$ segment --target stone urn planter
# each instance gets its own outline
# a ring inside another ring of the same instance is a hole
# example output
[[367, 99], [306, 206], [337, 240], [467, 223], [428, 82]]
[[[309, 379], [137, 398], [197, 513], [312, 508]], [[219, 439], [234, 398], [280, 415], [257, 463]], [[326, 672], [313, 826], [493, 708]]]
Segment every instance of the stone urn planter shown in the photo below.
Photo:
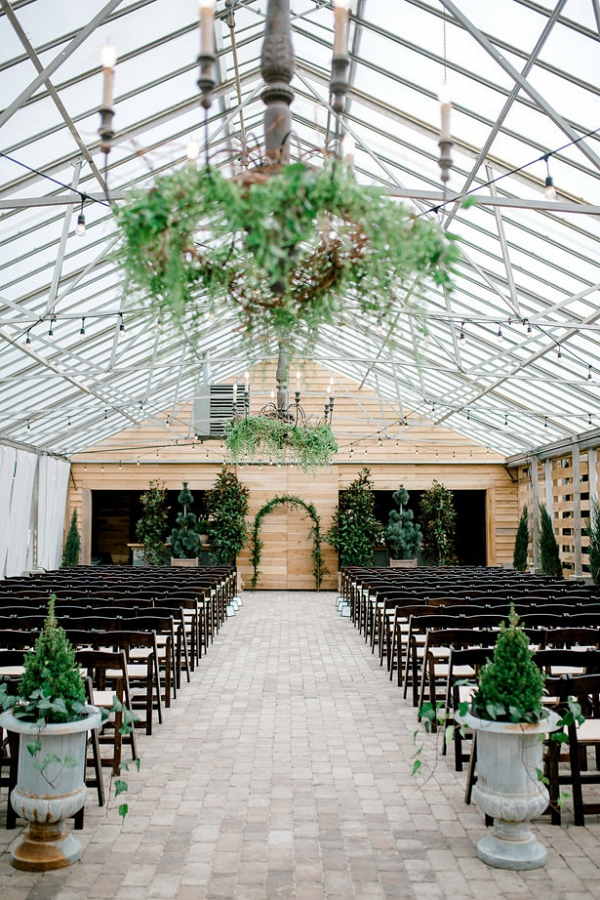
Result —
[[473, 797], [479, 809], [494, 819], [493, 830], [478, 842], [477, 857], [490, 866], [515, 870], [534, 869], [544, 865], [547, 857], [546, 850], [530, 830], [530, 820], [543, 813], [547, 806], [549, 795], [539, 776], [543, 763], [543, 739], [545, 734], [556, 729], [560, 717], [551, 711], [547, 718], [535, 723], [519, 723], [501, 722], [478, 718], [468, 712], [456, 718], [477, 733], [477, 764], [478, 778], [473, 790]]
[[[85, 777], [88, 732], [100, 726], [102, 713], [96, 707], [86, 706], [87, 716], [79, 721], [39, 726], [15, 717], [10, 710], [3, 712], [0, 717], [2, 727], [19, 735], [18, 773], [16, 786], [11, 793], [10, 801], [17, 815], [29, 822], [29, 826], [10, 848], [10, 862], [15, 868], [31, 871], [51, 870], [68, 866], [81, 857], [82, 847], [72, 834], [66, 820], [84, 807], [87, 796]], [[34, 755], [29, 752], [28, 745], [40, 744]]]

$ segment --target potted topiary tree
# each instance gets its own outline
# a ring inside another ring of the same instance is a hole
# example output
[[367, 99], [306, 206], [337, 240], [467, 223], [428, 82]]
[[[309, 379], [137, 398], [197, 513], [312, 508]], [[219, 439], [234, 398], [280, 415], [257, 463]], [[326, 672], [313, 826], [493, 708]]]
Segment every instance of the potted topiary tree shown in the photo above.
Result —
[[240, 482], [236, 473], [223, 467], [212, 489], [207, 492], [205, 499], [205, 506], [208, 518], [208, 537], [212, 559], [218, 565], [235, 565], [237, 555], [243, 548], [247, 534], [247, 521], [249, 489]]
[[476, 731], [478, 778], [473, 790], [473, 796], [479, 808], [494, 819], [493, 831], [478, 842], [477, 855], [481, 860], [494, 867], [516, 869], [532, 869], [545, 865], [546, 851], [530, 831], [529, 821], [547, 808], [548, 792], [541, 778], [543, 751], [543, 735], [554, 730], [559, 723], [559, 716], [543, 707], [544, 676], [535, 663], [529, 645], [529, 638], [519, 624], [519, 620], [512, 605], [508, 623], [502, 623], [492, 659], [481, 669], [478, 686], [471, 703], [471, 709], [461, 708], [456, 720]]
[[600, 583], [600, 507], [597, 500], [592, 498], [591, 502], [590, 517], [587, 521], [586, 526], [586, 533], [588, 537], [588, 558], [590, 575], [595, 585]]
[[559, 547], [555, 537], [552, 519], [547, 510], [544, 504], [540, 504], [540, 564], [543, 573], [550, 576], [563, 579], [563, 574], [562, 563], [560, 559]]
[[77, 521], [77, 510], [73, 509], [70, 525], [63, 552], [62, 567], [70, 567], [78, 565], [79, 561], [81, 544]]
[[529, 538], [528, 517], [527, 506], [524, 505], [516, 533], [513, 557], [513, 570], [525, 572], [527, 568]]
[[375, 500], [370, 470], [366, 466], [340, 495], [339, 502], [334, 512], [332, 523], [325, 537], [326, 541], [338, 551], [340, 568], [351, 565], [363, 566], [372, 565], [374, 556], [374, 546], [382, 540], [384, 532], [383, 525], [375, 516]]
[[433, 560], [435, 565], [449, 565], [455, 561], [454, 538], [456, 527], [456, 515], [453, 496], [452, 492], [437, 480], [433, 480], [431, 487], [423, 493], [420, 503], [420, 520], [423, 536], [423, 549]]
[[164, 483], [159, 480], [150, 482], [149, 489], [141, 495], [140, 499], [143, 509], [143, 514], [136, 526], [136, 534], [142, 544], [144, 560], [147, 565], [159, 566], [164, 564], [166, 556], [165, 540], [167, 531], [168, 519], [167, 493]]
[[422, 536], [420, 526], [414, 522], [414, 512], [407, 507], [410, 495], [401, 484], [393, 495], [393, 499], [398, 509], [392, 509], [389, 514], [389, 518], [384, 533], [386, 543], [390, 552], [390, 567], [410, 567], [418, 565], [416, 555], [421, 544]]
[[38, 637], [33, 650], [25, 656], [23, 676], [16, 696], [9, 696], [4, 683], [1, 687], [0, 694], [4, 711], [0, 716], [1, 727], [19, 735], [18, 771], [17, 784], [11, 794], [10, 801], [17, 815], [31, 823], [10, 849], [10, 861], [15, 868], [32, 871], [61, 868], [69, 865], [81, 857], [82, 847], [67, 828], [66, 820], [82, 808], [86, 800], [85, 772], [87, 749], [87, 733], [101, 724], [101, 713], [97, 708], [86, 704], [84, 683], [71, 646], [63, 629], [58, 625], [54, 612], [54, 596], [52, 596], [43, 630]]
[[183, 508], [176, 516], [176, 526], [171, 532], [169, 539], [172, 554], [171, 559], [171, 566], [192, 566], [197, 565], [201, 546], [197, 516], [187, 509], [192, 505], [194, 499], [187, 482], [184, 482], [182, 490], [178, 496], [178, 502]]

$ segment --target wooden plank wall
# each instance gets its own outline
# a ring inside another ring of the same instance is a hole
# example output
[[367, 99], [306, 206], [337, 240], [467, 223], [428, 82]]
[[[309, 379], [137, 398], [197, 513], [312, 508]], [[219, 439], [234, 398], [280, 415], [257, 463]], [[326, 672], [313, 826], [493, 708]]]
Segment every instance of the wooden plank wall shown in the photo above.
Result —
[[[526, 505], [529, 516], [530, 540], [530, 565], [534, 563], [532, 542], [534, 507], [534, 494], [532, 480], [532, 467], [537, 466], [539, 500], [546, 505], [552, 518], [565, 576], [589, 572], [587, 548], [589, 541], [584, 532], [586, 520], [590, 517], [591, 496], [595, 496], [598, 480], [597, 447], [580, 453], [575, 450], [566, 450], [553, 458], [532, 460], [529, 465], [517, 469], [519, 511]], [[581, 556], [579, 573], [576, 549], [576, 529], [581, 526]], [[574, 461], [574, 452], [579, 458]]]
[[[486, 490], [487, 558], [488, 566], [511, 562], [519, 507], [517, 487], [503, 466], [503, 457], [452, 430], [415, 417], [396, 405], [382, 403], [376, 394], [336, 375], [333, 425], [339, 448], [333, 466], [319, 470], [315, 477], [288, 466], [246, 464], [238, 466], [238, 475], [250, 489], [250, 520], [275, 495], [292, 494], [316, 505], [325, 532], [330, 523], [340, 490], [346, 487], [364, 466], [370, 467], [376, 490], [395, 490], [401, 482], [409, 490], [425, 490], [435, 478], [452, 490]], [[74, 458], [68, 516], [77, 507], [82, 529], [82, 560], [88, 560], [91, 550], [91, 490], [146, 490], [151, 480], [161, 479], [169, 489], [178, 490], [185, 479], [193, 491], [210, 489], [225, 458], [222, 441], [194, 441], [191, 403], [184, 403], [121, 432]], [[310, 530], [312, 522], [302, 513], [285, 506], [263, 519], [263, 548], [261, 588], [313, 588]], [[320, 414], [329, 391], [330, 372], [311, 362], [292, 364], [291, 390], [295, 389], [295, 369], [300, 368], [302, 401], [308, 412]], [[269, 399], [274, 380], [274, 364], [257, 367], [251, 374], [251, 413], [257, 412]], [[337, 556], [330, 546], [324, 545], [325, 560], [330, 572], [323, 585], [327, 589], [337, 587]], [[247, 548], [237, 561], [247, 584], [253, 574]], [[400, 425], [401, 417], [406, 417], [409, 425]]]

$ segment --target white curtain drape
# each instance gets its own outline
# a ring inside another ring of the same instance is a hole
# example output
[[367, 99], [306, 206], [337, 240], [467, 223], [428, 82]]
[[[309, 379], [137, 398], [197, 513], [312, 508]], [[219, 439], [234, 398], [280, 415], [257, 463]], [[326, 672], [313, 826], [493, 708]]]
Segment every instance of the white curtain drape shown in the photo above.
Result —
[[19, 574], [32, 567], [33, 555], [33, 524], [35, 474], [39, 456], [17, 448], [8, 509], [8, 520], [9, 530], [4, 575], [8, 577]]
[[54, 569], [59, 567], [62, 560], [64, 521], [70, 470], [70, 465], [67, 461], [45, 456], [39, 459], [38, 480], [37, 533], [37, 568]]
[[65, 514], [70, 464], [66, 461], [17, 448], [0, 444], [0, 578], [10, 577], [30, 570], [34, 567], [57, 568], [61, 563]]
[[11, 496], [13, 488], [13, 479], [16, 463], [16, 448], [0, 445], [0, 509], [2, 513], [0, 517], [0, 577], [4, 578], [6, 574], [6, 564], [11, 532], [10, 513]]

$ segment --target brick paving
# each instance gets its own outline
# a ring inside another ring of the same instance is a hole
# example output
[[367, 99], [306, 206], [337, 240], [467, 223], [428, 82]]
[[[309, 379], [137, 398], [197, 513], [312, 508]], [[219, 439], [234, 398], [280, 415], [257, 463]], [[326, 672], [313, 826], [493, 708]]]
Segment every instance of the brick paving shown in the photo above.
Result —
[[[519, 873], [491, 869], [476, 859], [475, 846], [485, 829], [479, 812], [463, 803], [464, 774], [454, 773], [450, 758], [435, 760], [434, 740], [427, 739], [423, 755], [425, 777], [411, 778], [415, 715], [349, 621], [336, 615], [333, 593], [259, 592], [245, 594], [242, 611], [228, 622], [153, 736], [140, 735], [141, 772], [130, 774], [129, 815], [122, 825], [113, 802], [108, 810], [97, 807], [92, 793], [86, 809], [82, 861], [66, 870], [42, 874], [17, 872], [9, 866], [7, 849], [16, 834], [0, 828], [0, 895], [3, 900], [222, 900], [444, 900], [450, 898], [589, 900], [600, 898], [600, 817], [590, 816], [585, 828], [572, 827], [568, 807], [561, 828], [539, 819], [535, 828], [548, 849], [548, 864], [541, 870]], [[3, 793], [0, 813], [3, 821], [6, 798]]]

